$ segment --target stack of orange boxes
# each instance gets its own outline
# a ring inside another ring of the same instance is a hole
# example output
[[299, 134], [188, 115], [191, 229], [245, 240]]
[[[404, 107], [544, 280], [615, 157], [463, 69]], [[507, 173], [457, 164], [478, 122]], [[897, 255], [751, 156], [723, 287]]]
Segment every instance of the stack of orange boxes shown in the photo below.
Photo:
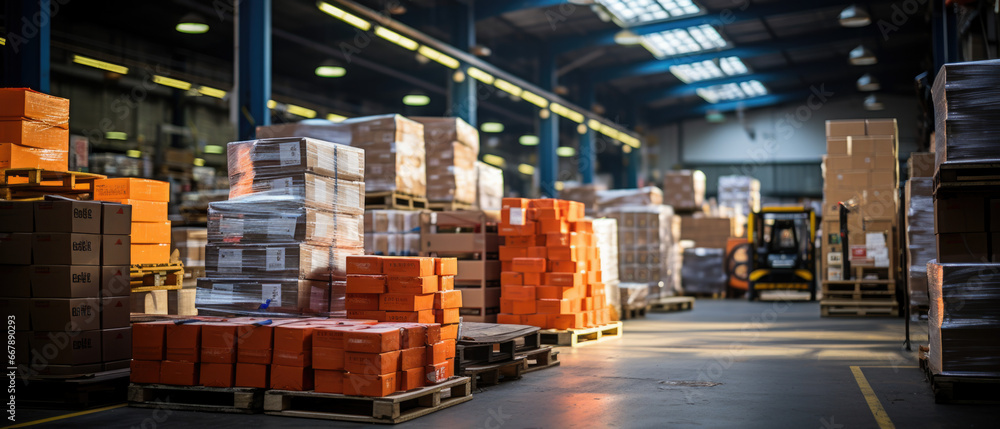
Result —
[[95, 181], [94, 199], [132, 205], [131, 252], [131, 261], [132, 265], [149, 264], [166, 264], [170, 260], [171, 224], [167, 217], [167, 206], [170, 195], [169, 182], [135, 178], [112, 178]]
[[610, 323], [610, 313], [601, 276], [599, 259], [591, 221], [584, 219], [584, 205], [578, 202], [550, 199], [536, 199], [504, 198], [499, 235], [505, 237], [505, 245], [500, 247], [500, 258], [502, 262], [501, 285], [501, 312], [498, 316], [498, 323], [521, 324], [561, 330], [598, 326]]
[[24, 88], [0, 88], [0, 169], [13, 168], [32, 168], [61, 171], [68, 171], [69, 113], [69, 100], [48, 95]]

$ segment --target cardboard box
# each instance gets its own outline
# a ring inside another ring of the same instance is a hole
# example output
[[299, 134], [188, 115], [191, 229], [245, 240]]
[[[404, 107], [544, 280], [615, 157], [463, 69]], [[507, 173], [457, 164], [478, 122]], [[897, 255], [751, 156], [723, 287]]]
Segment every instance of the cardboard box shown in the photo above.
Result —
[[[966, 233], [987, 232], [986, 217], [986, 200], [981, 197], [968, 197], [934, 198], [934, 230], [935, 234], [952, 233]], [[952, 262], [942, 260], [939, 262]]]
[[325, 393], [342, 394], [344, 382], [345, 374], [342, 370], [328, 370], [314, 369], [314, 379], [315, 383], [314, 387], [314, 391], [320, 393]]
[[0, 141], [19, 145], [45, 149], [62, 150], [68, 150], [69, 140], [69, 131], [65, 128], [55, 127], [40, 121], [28, 119], [20, 120], [0, 120]]
[[98, 298], [48, 299], [37, 299], [32, 299], [30, 311], [33, 330], [44, 331], [93, 330], [100, 329], [100, 302]]
[[133, 383], [154, 384], [158, 384], [160, 380], [161, 361], [143, 360], [131, 360], [130, 365], [130, 381]]
[[[129, 236], [119, 235], [103, 235], [101, 242], [101, 261], [102, 265], [126, 266], [133, 264], [138, 264], [145, 263], [136, 261], [131, 258], [131, 253], [135, 252], [131, 245]], [[169, 251], [169, 244], [167, 248]]]
[[386, 374], [393, 373], [399, 370], [400, 366], [400, 351], [396, 350], [377, 354], [373, 353], [345, 352], [345, 370], [350, 373], [361, 374]]
[[408, 312], [425, 310], [429, 310], [433, 309], [435, 296], [437, 294], [430, 294], [416, 295], [392, 293], [380, 294], [380, 306], [379, 310], [384, 311], [399, 311]]
[[157, 322], [137, 323], [132, 327], [134, 336], [134, 340], [132, 344], [132, 359], [141, 360], [159, 361], [164, 359], [165, 353], [165, 329], [167, 324], [173, 322]]
[[102, 361], [107, 362], [132, 359], [132, 328], [127, 326], [122, 328], [110, 329], [103, 329], [101, 345], [102, 347]]
[[235, 384], [236, 365], [231, 363], [206, 363], [202, 362], [200, 366], [199, 383], [203, 386], [225, 388], [233, 387]]
[[869, 137], [872, 139], [874, 146], [874, 154], [876, 155], [897, 157], [897, 144], [896, 135], [891, 136], [875, 136]]
[[840, 171], [849, 170], [854, 168], [852, 164], [853, 157], [846, 155], [827, 155], [825, 161], [825, 166], [827, 174]]
[[383, 273], [383, 261], [385, 258], [377, 256], [347, 256], [347, 274], [357, 274], [380, 275]]
[[100, 276], [100, 297], [125, 296], [129, 296], [131, 292], [130, 277], [130, 271], [129, 266], [125, 265], [121, 266], [108, 266], [106, 265], [101, 267]]
[[435, 263], [434, 258], [398, 257], [396, 258], [386, 258], [383, 262], [383, 273], [395, 276], [402, 276], [421, 277], [434, 275], [435, 271]]
[[95, 234], [65, 233], [33, 233], [31, 246], [34, 263], [44, 265], [101, 265], [101, 235]]
[[265, 364], [254, 364], [241, 362], [236, 364], [236, 375], [235, 386], [240, 387], [249, 387], [266, 389], [270, 387], [270, 371], [271, 365]]
[[162, 243], [171, 244], [171, 221], [161, 221], [159, 222], [133, 222], [131, 226], [131, 232], [130, 236], [132, 244], [157, 244]]
[[162, 202], [166, 203], [170, 201], [170, 194], [169, 183], [161, 181], [147, 179], [129, 178], [113, 178], [109, 179], [100, 179], [95, 182], [94, 195], [94, 200], [101, 201], [139, 200], [143, 201]]
[[194, 362], [182, 362], [165, 360], [161, 362], [160, 382], [163, 384], [175, 385], [194, 386], [199, 385], [199, 364]]
[[101, 299], [101, 329], [107, 329], [126, 328], [130, 326], [130, 297], [109, 297]]
[[887, 155], [874, 155], [874, 161], [872, 167], [877, 170], [896, 171], [898, 167], [898, 161], [895, 156]]
[[313, 369], [310, 367], [304, 367], [280, 365], [271, 365], [270, 388], [280, 390], [304, 391], [313, 389]]
[[48, 125], [68, 130], [69, 112], [69, 100], [67, 99], [53, 96], [25, 88], [1, 88], [0, 93], [0, 117], [4, 120], [11, 120], [30, 119], [43, 122]]
[[935, 157], [934, 153], [930, 153], [912, 152], [907, 162], [909, 173], [911, 178], [916, 177], [933, 177], [935, 169]]
[[154, 222], [167, 220], [168, 214], [168, 202], [162, 202], [146, 201], [131, 199], [109, 199], [105, 202], [112, 202], [131, 206], [131, 210], [132, 222]]
[[857, 156], [875, 156], [875, 138], [864, 136], [852, 136], [848, 138], [850, 146], [850, 154], [852, 157]]
[[867, 135], [875, 136], [876, 135], [898, 135], [897, 123], [895, 118], [890, 118], [886, 119], [865, 119]]
[[982, 232], [966, 232], [964, 233], [940, 233], [936, 234], [937, 251], [937, 258], [939, 263], [960, 263], [964, 262], [973, 263], [985, 263], [990, 261], [990, 248], [988, 244], [988, 233]]
[[130, 304], [131, 312], [135, 313], [157, 315], [165, 315], [169, 314], [169, 310], [168, 295], [166, 290], [152, 290], [154, 291], [138, 292], [130, 294]]
[[136, 244], [130, 246], [130, 251], [129, 256], [131, 263], [136, 265], [141, 264], [163, 264], [169, 262], [170, 256], [170, 244]]
[[29, 168], [59, 171], [64, 171], [68, 170], [68, 150], [43, 149], [17, 145], [10, 143], [0, 143], [0, 169], [17, 168]]
[[35, 331], [30, 338], [30, 344], [33, 354], [44, 356], [49, 365], [79, 365], [97, 363], [102, 361], [102, 331], [97, 330], [77, 331]]
[[398, 385], [397, 372], [387, 374], [377, 375], [346, 373], [343, 385], [344, 395], [358, 396], [379, 397], [387, 396], [398, 390]]
[[830, 120], [826, 121], [826, 137], [832, 137], [861, 136], [866, 136], [866, 121], [862, 119], [860, 120]]
[[164, 330], [165, 346], [165, 360], [184, 362], [200, 362], [201, 329], [202, 325], [198, 323], [184, 323], [180, 324], [172, 323], [167, 323]]
[[385, 311], [385, 322], [406, 323], [433, 323], [437, 322], [434, 311], [432, 310], [422, 310], [418, 311]]
[[0, 265], [0, 278], [4, 279], [0, 284], [0, 297], [20, 297], [27, 298], [32, 296], [31, 285], [31, 274], [33, 270], [34, 266], [18, 265]]
[[846, 137], [827, 137], [827, 156], [851, 156], [852, 152], [851, 139], [845, 136]]
[[100, 280], [101, 270], [99, 266], [44, 265], [33, 265], [30, 274], [32, 289], [32, 296], [39, 298], [89, 298], [98, 297], [100, 292]]
[[29, 233], [0, 233], [0, 264], [21, 265], [28, 265], [32, 263], [33, 247], [33, 234]]
[[112, 235], [127, 235], [131, 234], [132, 213], [133, 209], [130, 205], [107, 202], [102, 202], [102, 224], [101, 233]]
[[0, 232], [34, 232], [34, 202], [0, 201]]
[[400, 349], [400, 331], [398, 327], [373, 327], [368, 329], [344, 332], [344, 345], [346, 351], [368, 353], [381, 353]]
[[303, 134], [295, 134], [280, 138], [270, 138], [230, 143], [228, 149], [232, 151], [246, 151], [247, 157], [240, 164], [229, 167], [231, 172], [252, 170], [262, 174], [267, 174], [309, 172], [324, 176], [357, 181], [364, 180], [365, 152], [359, 148], [347, 146], [347, 141], [316, 139], [299, 136]]
[[34, 204], [35, 227], [36, 232], [55, 233], [79, 233], [100, 234], [102, 226], [102, 208], [100, 202], [86, 201], [39, 201]]

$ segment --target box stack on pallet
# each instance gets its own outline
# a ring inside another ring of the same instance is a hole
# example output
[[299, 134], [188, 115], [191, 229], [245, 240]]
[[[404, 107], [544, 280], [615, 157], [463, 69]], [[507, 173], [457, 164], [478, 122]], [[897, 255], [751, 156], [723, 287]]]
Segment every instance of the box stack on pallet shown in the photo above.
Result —
[[365, 211], [364, 222], [365, 254], [387, 256], [419, 256], [421, 246], [420, 211], [404, 210], [384, 210], [370, 209]]
[[926, 367], [938, 402], [972, 402], [1000, 400], [1000, 325], [996, 316], [1000, 303], [1000, 281], [996, 280], [1000, 264], [1000, 184], [996, 176], [1000, 162], [1000, 150], [996, 138], [1000, 122], [1000, 61], [993, 60], [943, 65], [933, 85], [936, 124], [934, 198], [934, 225], [938, 260], [928, 264], [929, 314], [929, 349]]
[[[600, 213], [599, 197], [598, 192], [607, 191], [607, 186], [602, 184], [578, 184], [568, 184], [558, 193], [561, 199], [580, 202], [585, 205], [585, 215], [595, 217]], [[662, 202], [662, 193], [660, 195]]]
[[504, 187], [503, 170], [499, 168], [486, 164], [480, 161], [476, 161], [477, 183], [476, 209], [498, 211], [501, 209], [504, 192]]
[[19, 168], [59, 171], [68, 171], [69, 111], [69, 100], [22, 88], [1, 88], [0, 93], [0, 169]]
[[426, 172], [428, 208], [438, 211], [470, 210], [476, 202], [477, 186], [477, 172], [475, 163], [478, 158], [480, 146], [478, 130], [459, 118], [417, 117], [412, 119], [424, 126], [424, 142], [426, 150]]
[[458, 259], [458, 273], [454, 280], [455, 289], [461, 291], [463, 305], [460, 311], [463, 321], [496, 323], [497, 315], [500, 311], [500, 290], [501, 262], [499, 258], [499, 248], [500, 238], [497, 232], [500, 216], [498, 211], [448, 211], [444, 212], [425, 212], [421, 214], [420, 231], [421, 255], [432, 257], [453, 257]]
[[[899, 315], [895, 284], [898, 261], [897, 227], [898, 199], [898, 133], [895, 118], [826, 121], [827, 154], [824, 160], [824, 235], [820, 256], [826, 263], [827, 270], [821, 273], [822, 294], [821, 311], [823, 316], [842, 315]], [[848, 238], [851, 272], [843, 272], [840, 215], [840, 202], [845, 202], [853, 206], [847, 220]]]
[[679, 265], [672, 265], [676, 240], [675, 216], [670, 206], [663, 205], [649, 206], [634, 205], [630, 206], [607, 207], [602, 210], [606, 217], [616, 220], [618, 227], [618, 261], [620, 298], [623, 318], [626, 318], [625, 313], [635, 313], [657, 303], [664, 298], [680, 295], [680, 283], [673, 283], [674, 275], [672, 270], [677, 269]]
[[905, 212], [903, 229], [905, 236], [907, 285], [909, 298], [910, 314], [917, 315], [926, 315], [928, 310], [927, 263], [937, 258], [934, 230], [934, 206], [933, 197], [934, 153], [911, 153], [908, 163], [910, 177], [904, 188], [904, 202]]
[[[619, 272], [619, 241], [618, 234], [619, 230], [617, 220], [612, 218], [600, 218], [592, 221], [595, 244], [598, 249], [598, 256], [600, 260], [600, 266], [602, 281], [605, 285], [605, 293], [608, 304], [612, 311], [611, 320], [624, 320], [627, 316], [623, 310], [621, 299]], [[633, 314], [637, 316], [645, 314], [645, 307], [640, 314]]]
[[723, 207], [734, 208], [738, 218], [744, 218], [754, 212], [760, 210], [761, 204], [760, 181], [752, 177], [746, 176], [731, 175], [729, 176], [720, 176], [718, 180], [718, 206]]
[[695, 295], [717, 297], [723, 296], [726, 291], [726, 276], [724, 268], [725, 250], [730, 237], [739, 236], [736, 219], [731, 217], [705, 217], [701, 212], [678, 217], [680, 221], [681, 240], [685, 241], [687, 246], [683, 251], [681, 272], [684, 294], [689, 295]]
[[198, 280], [196, 304], [200, 314], [286, 314], [325, 313], [344, 314], [344, 282], [346, 278], [346, 256], [363, 254], [364, 154], [362, 150], [344, 145], [306, 138], [278, 138], [229, 143], [228, 150], [231, 200], [210, 204], [206, 258], [206, 277]]
[[663, 198], [663, 204], [671, 206], [676, 214], [683, 214], [701, 211], [704, 200], [706, 185], [706, 178], [703, 172], [696, 170], [680, 170], [676, 171], [669, 171], [664, 174]]

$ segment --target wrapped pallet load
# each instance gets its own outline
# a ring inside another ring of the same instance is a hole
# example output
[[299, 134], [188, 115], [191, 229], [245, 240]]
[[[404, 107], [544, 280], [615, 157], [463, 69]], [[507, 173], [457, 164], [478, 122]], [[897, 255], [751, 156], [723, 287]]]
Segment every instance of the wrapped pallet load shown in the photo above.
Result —
[[[927, 263], [936, 258], [934, 227], [933, 178], [933, 154], [925, 154], [913, 153], [910, 159], [910, 178], [905, 184], [905, 206], [904, 231], [906, 240], [908, 288], [909, 305], [925, 312], [928, 305], [927, 274]], [[930, 169], [913, 168], [922, 162], [929, 162]]]
[[621, 304], [619, 288], [618, 245], [618, 227], [616, 219], [609, 218], [593, 219], [593, 232], [599, 254], [603, 283], [604, 281], [608, 305], [613, 309], [621, 314]]
[[477, 192], [475, 208], [483, 210], [500, 210], [504, 193], [504, 185], [503, 170], [480, 161], [476, 161], [477, 181]]
[[478, 130], [459, 118], [418, 117], [412, 119], [424, 125], [424, 138], [426, 157], [427, 199], [432, 203], [461, 203], [471, 205], [475, 203], [477, 191], [477, 172], [475, 164], [479, 153], [479, 137]]
[[670, 264], [675, 242], [673, 223], [674, 214], [671, 206], [658, 205], [654, 206], [626, 206], [604, 208], [604, 216], [617, 220], [618, 226], [619, 277], [622, 303], [633, 302], [638, 305], [646, 305], [640, 301], [643, 294], [642, 289], [646, 290], [645, 294], [650, 301], [680, 294], [680, 285], [674, 283], [672, 270], [676, 268]]

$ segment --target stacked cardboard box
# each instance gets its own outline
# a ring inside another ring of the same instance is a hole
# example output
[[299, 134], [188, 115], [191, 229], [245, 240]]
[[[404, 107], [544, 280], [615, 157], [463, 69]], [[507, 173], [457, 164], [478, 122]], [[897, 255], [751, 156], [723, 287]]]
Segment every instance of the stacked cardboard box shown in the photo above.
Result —
[[477, 173], [475, 165], [479, 152], [479, 130], [458, 118], [417, 117], [412, 119], [423, 124], [426, 156], [427, 199], [432, 202], [454, 202], [475, 204], [477, 189], [476, 185]]
[[306, 138], [283, 138], [230, 143], [228, 152], [231, 183], [231, 200], [209, 204], [208, 243], [206, 250], [206, 278], [198, 280], [196, 304], [200, 312], [231, 314], [264, 314], [343, 313], [346, 256], [363, 254], [363, 245], [364, 155], [361, 149]]
[[624, 206], [634, 206], [647, 205], [658, 206], [663, 204], [663, 191], [656, 187], [651, 186], [637, 189], [626, 189], [598, 191], [596, 204], [599, 211], [606, 208]]
[[500, 247], [500, 259], [502, 263], [501, 284], [501, 312], [498, 316], [498, 323], [521, 324], [563, 330], [603, 325], [610, 322], [610, 311], [607, 302], [593, 230], [592, 221], [584, 219], [584, 207], [582, 203], [564, 200], [504, 198], [499, 234], [504, 237], [506, 245]]
[[420, 212], [399, 210], [367, 210], [364, 215], [365, 254], [388, 256], [417, 256], [421, 250], [420, 233]]
[[746, 176], [731, 175], [729, 176], [720, 176], [718, 182], [718, 206], [734, 208], [738, 215], [746, 216], [755, 211], [759, 211], [761, 202], [760, 187], [760, 181], [752, 177]]
[[129, 242], [130, 206], [87, 201], [60, 200], [32, 202], [0, 202], [0, 261], [0, 276], [4, 279], [0, 293], [9, 328], [15, 331], [14, 355], [9, 366], [19, 365], [22, 378], [40, 375], [77, 375], [127, 367], [131, 335], [129, 324]]
[[204, 277], [205, 269], [205, 250], [207, 243], [207, 229], [196, 227], [174, 227], [171, 233], [171, 241], [174, 248], [178, 250], [180, 262], [184, 265], [185, 272], [184, 279], [184, 287], [195, 287], [197, 278]]
[[[617, 220], [612, 218], [600, 218], [592, 221], [595, 244], [598, 249], [598, 256], [600, 260], [600, 269], [607, 299], [608, 305], [620, 315], [622, 310], [619, 274], [618, 225]], [[618, 319], [613, 315], [612, 319]]]
[[934, 153], [912, 153], [908, 162], [910, 177], [905, 184], [905, 223], [904, 227], [907, 252], [907, 283], [910, 306], [926, 309], [928, 305], [927, 272], [927, 263], [936, 258], [934, 226], [933, 181]]
[[461, 291], [463, 304], [460, 313], [464, 321], [494, 323], [500, 310], [500, 289], [501, 263], [498, 259], [500, 238], [497, 234], [497, 226], [500, 221], [499, 211], [466, 210], [462, 211], [427, 212], [421, 214], [420, 232], [421, 256], [450, 257], [457, 257], [458, 273], [454, 280], [456, 290]]
[[69, 100], [52, 96], [23, 88], [0, 88], [0, 169], [15, 168], [34, 168], [61, 171], [68, 171], [69, 145]]
[[[679, 275], [680, 263], [676, 246], [678, 225], [677, 218], [670, 206], [660, 205], [658, 206], [623, 206], [604, 209], [604, 215], [617, 221], [618, 225], [618, 259], [619, 276], [623, 293], [629, 293], [628, 297], [622, 296], [623, 301], [638, 302], [639, 297], [645, 295], [646, 299], [651, 301], [667, 296], [680, 295], [682, 285], [676, 280]], [[643, 288], [637, 285], [644, 285], [647, 290], [645, 294], [637, 291]]]
[[171, 224], [167, 217], [167, 205], [170, 197], [169, 183], [155, 180], [132, 178], [115, 178], [111, 179], [100, 179], [95, 182], [94, 199], [98, 201], [105, 201], [131, 205], [133, 212], [131, 230], [131, 260], [133, 264], [167, 264], [170, 258]]
[[664, 173], [663, 204], [671, 206], [676, 212], [697, 211], [701, 211], [704, 200], [706, 185], [706, 179], [703, 172], [696, 170], [678, 170]]
[[476, 208], [482, 210], [497, 210], [501, 209], [504, 190], [503, 170], [499, 168], [486, 164], [480, 161], [476, 161], [477, 179], [477, 198]]
[[681, 232], [680, 240], [691, 240], [694, 247], [707, 248], [719, 248], [724, 249], [728, 240], [730, 237], [739, 236], [736, 231], [737, 227], [735, 219], [727, 217], [704, 217], [700, 215], [685, 215], [679, 216], [681, 224], [680, 228]]
[[[929, 344], [928, 361], [931, 372], [936, 375], [972, 377], [1000, 377], [1000, 325], [995, 317], [996, 309], [1000, 307], [1000, 286], [996, 274], [1000, 269], [1000, 264], [979, 262], [965, 263], [937, 263], [933, 261], [928, 264], [928, 285], [931, 305], [928, 314], [929, 331], [928, 329]], [[975, 398], [971, 393], [969, 399]]]
[[560, 191], [559, 195], [561, 199], [580, 202], [585, 205], [585, 213], [589, 216], [595, 216], [601, 211], [598, 202], [598, 193], [602, 191], [607, 191], [607, 186], [600, 184], [578, 184], [568, 184]]
[[684, 249], [682, 271], [683, 290], [687, 294], [725, 294], [727, 278], [724, 266], [725, 248], [706, 248], [698, 247]]

